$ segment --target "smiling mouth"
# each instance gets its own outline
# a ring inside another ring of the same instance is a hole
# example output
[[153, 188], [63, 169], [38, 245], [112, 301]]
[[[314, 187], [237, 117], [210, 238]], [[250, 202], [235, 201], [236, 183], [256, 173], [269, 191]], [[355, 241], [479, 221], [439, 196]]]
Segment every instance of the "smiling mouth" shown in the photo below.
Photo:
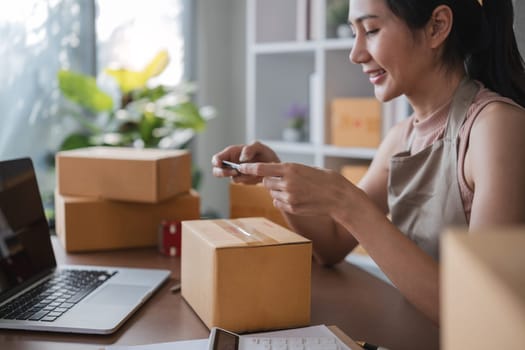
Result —
[[373, 72], [370, 72], [369, 75], [370, 78], [374, 78], [384, 74], [387, 72], [385, 70], [379, 69], [381, 70], [377, 70]]
[[369, 80], [371, 84], [376, 85], [380, 84], [383, 80], [386, 74], [386, 71], [382, 69], [378, 69], [376, 70], [367, 72], [368, 74]]

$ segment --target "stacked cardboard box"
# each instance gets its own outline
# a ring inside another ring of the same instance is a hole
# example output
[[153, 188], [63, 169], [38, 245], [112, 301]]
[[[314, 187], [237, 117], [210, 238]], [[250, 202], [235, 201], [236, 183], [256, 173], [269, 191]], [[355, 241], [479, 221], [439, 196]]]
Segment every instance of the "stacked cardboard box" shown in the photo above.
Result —
[[73, 252], [147, 246], [157, 245], [159, 226], [162, 220], [185, 220], [198, 219], [200, 215], [200, 199], [198, 193], [191, 190], [191, 157], [188, 151], [102, 147], [93, 147], [60, 152], [56, 154], [57, 188], [55, 194], [56, 230], [60, 240], [68, 252]]

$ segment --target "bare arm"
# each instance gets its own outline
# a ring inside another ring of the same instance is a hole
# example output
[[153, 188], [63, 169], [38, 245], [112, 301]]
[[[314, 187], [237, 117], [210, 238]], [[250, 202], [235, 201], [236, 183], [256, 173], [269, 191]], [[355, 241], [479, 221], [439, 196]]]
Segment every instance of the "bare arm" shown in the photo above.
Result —
[[465, 159], [465, 177], [468, 184], [474, 191], [470, 224], [470, 229], [481, 227], [518, 224], [525, 224], [525, 155], [523, 151], [525, 147], [525, 113], [522, 109], [503, 103], [491, 103], [481, 111], [472, 128], [469, 146]]
[[394, 128], [385, 139], [369, 171], [361, 183], [362, 189], [356, 186], [334, 171], [309, 167], [293, 163], [275, 164], [254, 163], [242, 165], [241, 172], [263, 177], [263, 183], [270, 190], [275, 206], [285, 212], [297, 231], [313, 240], [317, 258], [328, 264], [338, 262], [358, 240], [390, 279], [410, 301], [437, 323], [439, 318], [439, 305], [438, 264], [411, 241], [390, 222], [385, 214], [386, 209], [387, 179], [390, 156], [401, 149], [399, 129]]

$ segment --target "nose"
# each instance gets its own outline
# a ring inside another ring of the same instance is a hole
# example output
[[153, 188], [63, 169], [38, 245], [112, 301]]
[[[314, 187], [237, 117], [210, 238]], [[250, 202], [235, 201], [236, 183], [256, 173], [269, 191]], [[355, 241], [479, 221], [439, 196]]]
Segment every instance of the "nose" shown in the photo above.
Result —
[[355, 38], [354, 43], [350, 52], [349, 57], [350, 61], [353, 63], [358, 64], [366, 62], [369, 58], [370, 57], [366, 47], [366, 44], [362, 38], [362, 36], [358, 34]]

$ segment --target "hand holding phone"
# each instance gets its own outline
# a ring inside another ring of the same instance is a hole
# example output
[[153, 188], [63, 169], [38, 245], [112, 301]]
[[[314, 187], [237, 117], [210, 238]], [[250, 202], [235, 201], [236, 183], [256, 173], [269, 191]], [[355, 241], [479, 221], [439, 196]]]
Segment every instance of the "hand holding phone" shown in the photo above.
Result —
[[222, 164], [223, 166], [234, 169], [238, 171], [240, 171], [240, 164], [224, 160], [223, 159]]

